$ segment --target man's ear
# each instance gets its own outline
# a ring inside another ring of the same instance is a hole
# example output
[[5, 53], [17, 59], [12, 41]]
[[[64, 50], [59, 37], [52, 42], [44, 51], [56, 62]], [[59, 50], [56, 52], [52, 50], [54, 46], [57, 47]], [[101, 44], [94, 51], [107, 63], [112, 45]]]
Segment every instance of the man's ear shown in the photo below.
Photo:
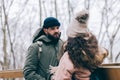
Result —
[[46, 35], [47, 33], [47, 29], [45, 27], [43, 30], [45, 33]]

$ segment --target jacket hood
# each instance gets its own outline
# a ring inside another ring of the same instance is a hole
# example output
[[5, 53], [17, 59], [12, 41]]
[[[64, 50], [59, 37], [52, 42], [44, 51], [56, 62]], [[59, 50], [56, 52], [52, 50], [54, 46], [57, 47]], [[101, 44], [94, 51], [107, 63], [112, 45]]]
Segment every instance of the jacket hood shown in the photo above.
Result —
[[42, 35], [41, 36], [37, 38], [34, 42], [41, 41], [48, 43], [52, 41], [47, 37], [48, 36]]
[[38, 28], [33, 36], [33, 40], [32, 41], [33, 43], [37, 41], [35, 40], [39, 40], [38, 39], [41, 35], [45, 35], [44, 30], [43, 32], [43, 28]]

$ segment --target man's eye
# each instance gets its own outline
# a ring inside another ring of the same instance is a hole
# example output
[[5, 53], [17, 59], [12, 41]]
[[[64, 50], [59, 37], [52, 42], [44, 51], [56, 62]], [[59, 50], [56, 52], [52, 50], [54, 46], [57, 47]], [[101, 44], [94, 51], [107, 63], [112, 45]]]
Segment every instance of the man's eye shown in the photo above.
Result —
[[56, 28], [59, 29], [59, 27]]

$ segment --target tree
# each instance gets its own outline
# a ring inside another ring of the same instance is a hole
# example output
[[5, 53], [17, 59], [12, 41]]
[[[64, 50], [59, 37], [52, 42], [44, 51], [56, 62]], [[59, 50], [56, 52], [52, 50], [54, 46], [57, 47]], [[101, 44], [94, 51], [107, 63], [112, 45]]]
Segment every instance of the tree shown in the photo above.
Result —
[[[108, 1], [110, 0], [105, 0], [104, 5], [102, 12], [101, 24], [100, 31], [98, 37], [99, 35], [99, 40], [101, 38], [100, 44], [101, 43], [102, 44], [106, 42], [104, 42], [107, 36], [107, 42], [110, 42], [106, 44], [110, 46], [108, 47], [109, 51], [109, 54], [110, 52], [109, 57], [109, 62], [113, 62], [116, 60], [113, 58], [113, 54], [116, 53], [114, 51], [115, 47], [114, 49], [115, 43], [115, 42], [118, 37], [117, 35], [119, 34], [120, 23], [118, 21], [118, 19], [117, 19], [120, 13], [120, 11], [118, 8], [115, 14], [114, 13], [115, 8], [113, 8], [118, 6], [116, 4], [116, 3], [120, 3], [118, 2], [120, 1], [116, 2], [114, 0]], [[101, 32], [105, 29], [104, 33]], [[116, 5], [117, 6], [113, 6], [115, 5]]]

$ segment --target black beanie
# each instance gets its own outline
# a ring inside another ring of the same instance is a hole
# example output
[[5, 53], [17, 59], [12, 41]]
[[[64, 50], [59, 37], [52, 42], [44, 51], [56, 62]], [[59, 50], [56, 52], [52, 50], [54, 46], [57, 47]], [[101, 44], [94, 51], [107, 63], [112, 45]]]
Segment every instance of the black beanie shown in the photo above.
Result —
[[53, 17], [49, 17], [44, 20], [43, 28], [47, 28], [56, 26], [60, 26], [60, 22], [55, 18]]

